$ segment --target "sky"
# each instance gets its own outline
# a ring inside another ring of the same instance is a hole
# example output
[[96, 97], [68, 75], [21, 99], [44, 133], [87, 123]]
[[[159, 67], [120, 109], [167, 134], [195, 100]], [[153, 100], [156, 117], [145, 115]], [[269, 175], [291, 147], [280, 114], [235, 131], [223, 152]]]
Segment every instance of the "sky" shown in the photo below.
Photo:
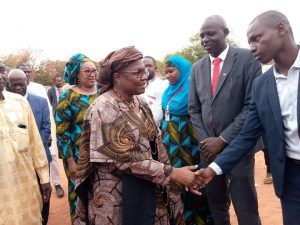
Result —
[[247, 28], [252, 19], [261, 13], [268, 10], [278, 10], [287, 16], [293, 29], [295, 39], [299, 44], [300, 40], [299, 15], [299, 11], [295, 0], [253, 0], [249, 1], [225, 0], [204, 1], [200, 0], [154, 0], [148, 1], [140, 0], [10, 0], [3, 0], [1, 4], [1, 10], [0, 17], [1, 25], [0, 56], [18, 52], [21, 49], [29, 48], [40, 52], [39, 60], [49, 59], [54, 60], [66, 60], [76, 53], [83, 53], [95, 61], [100, 61], [110, 52], [126, 46], [134, 45], [145, 55], [150, 55], [159, 60], [163, 59], [166, 55], [180, 50], [189, 44], [189, 39], [198, 32], [206, 17], [217, 14], [223, 16], [231, 33], [229, 37], [238, 42], [241, 47], [249, 48], [246, 36]]

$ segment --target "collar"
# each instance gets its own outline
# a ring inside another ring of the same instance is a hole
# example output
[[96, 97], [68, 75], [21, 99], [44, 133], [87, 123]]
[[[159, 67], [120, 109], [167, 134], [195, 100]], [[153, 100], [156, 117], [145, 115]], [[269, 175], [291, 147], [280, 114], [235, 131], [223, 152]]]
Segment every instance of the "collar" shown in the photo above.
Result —
[[[293, 68], [296, 69], [300, 69], [300, 50], [299, 48], [297, 56], [295, 61], [289, 70]], [[273, 73], [275, 77], [275, 79], [278, 78], [288, 78], [285, 75], [278, 73], [274, 65], [273, 67]]]
[[[220, 58], [222, 61], [223, 63], [228, 53], [229, 49], [229, 45], [227, 44], [226, 48], [224, 50], [217, 58]], [[216, 58], [210, 55], [209, 56], [209, 57], [212, 63], [213, 61], [213, 60]]]

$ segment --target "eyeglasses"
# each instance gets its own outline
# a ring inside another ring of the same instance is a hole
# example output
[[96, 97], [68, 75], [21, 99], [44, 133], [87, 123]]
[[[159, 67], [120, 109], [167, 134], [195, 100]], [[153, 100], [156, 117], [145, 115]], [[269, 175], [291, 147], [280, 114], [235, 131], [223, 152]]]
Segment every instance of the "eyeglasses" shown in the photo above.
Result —
[[143, 75], [145, 75], [147, 79], [149, 75], [149, 71], [151, 70], [147, 69], [140, 69], [136, 71], [123, 71], [120, 73], [130, 73], [134, 75], [138, 78], [139, 78], [139, 79], [143, 77]]
[[86, 76], [91, 76], [93, 73], [93, 75], [97, 75], [97, 70], [95, 69], [87, 69], [83, 71]]

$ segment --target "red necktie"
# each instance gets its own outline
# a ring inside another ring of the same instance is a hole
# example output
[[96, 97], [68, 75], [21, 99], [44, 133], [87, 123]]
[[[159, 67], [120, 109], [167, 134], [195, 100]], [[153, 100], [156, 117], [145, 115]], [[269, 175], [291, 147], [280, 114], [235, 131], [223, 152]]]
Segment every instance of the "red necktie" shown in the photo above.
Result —
[[220, 64], [222, 60], [219, 58], [215, 58], [213, 61], [213, 70], [212, 85], [212, 94], [214, 97], [219, 77], [220, 69]]
[[60, 88], [59, 88], [57, 89], [58, 93], [59, 97], [62, 93], [62, 89]]

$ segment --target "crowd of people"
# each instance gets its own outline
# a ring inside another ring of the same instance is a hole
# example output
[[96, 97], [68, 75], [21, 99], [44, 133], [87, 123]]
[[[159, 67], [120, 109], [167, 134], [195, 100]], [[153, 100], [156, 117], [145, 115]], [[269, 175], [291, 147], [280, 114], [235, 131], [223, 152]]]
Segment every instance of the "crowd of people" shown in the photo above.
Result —
[[[79, 225], [230, 225], [229, 207], [232, 201], [239, 225], [261, 225], [254, 179], [254, 156], [258, 149], [263, 149], [266, 155], [267, 171], [266, 183], [274, 181], [275, 193], [280, 198], [284, 225], [299, 225], [300, 207], [300, 108], [299, 91], [300, 59], [299, 48], [294, 39], [292, 29], [286, 16], [277, 11], [271, 10], [258, 15], [249, 25], [247, 35], [250, 49], [235, 48], [226, 42], [229, 30], [224, 19], [220, 15], [207, 16], [200, 28], [200, 39], [207, 56], [192, 64], [182, 56], [173, 55], [164, 62], [165, 68], [164, 80], [156, 75], [156, 60], [150, 56], [145, 56], [133, 46], [123, 48], [111, 52], [101, 61], [99, 70], [90, 58], [80, 53], [73, 55], [66, 63], [63, 76], [54, 76], [53, 87], [46, 91], [45, 87], [32, 81], [30, 67], [24, 62], [7, 72], [4, 63], [0, 63], [0, 225], [46, 225], [48, 221], [52, 188], [51, 183], [55, 188], [57, 197], [64, 197], [64, 191], [60, 184], [58, 157], [62, 160], [68, 183], [68, 198], [71, 224]], [[263, 74], [261, 63], [267, 63], [273, 60], [274, 65]]]

